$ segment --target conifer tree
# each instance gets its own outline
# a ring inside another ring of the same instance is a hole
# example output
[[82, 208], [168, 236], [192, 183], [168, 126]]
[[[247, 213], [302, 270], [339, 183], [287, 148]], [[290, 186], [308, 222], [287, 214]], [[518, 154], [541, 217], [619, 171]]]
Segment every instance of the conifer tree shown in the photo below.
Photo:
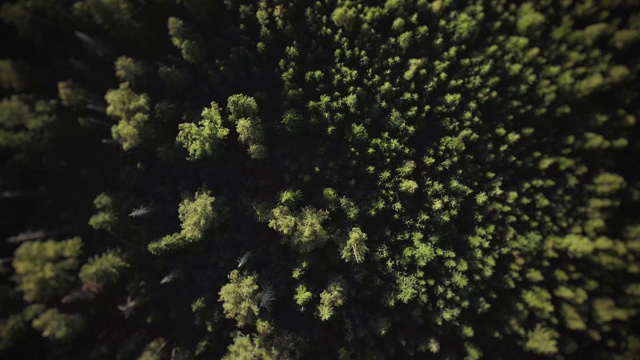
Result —
[[81, 254], [82, 240], [77, 237], [61, 241], [49, 240], [45, 241], [25, 242], [16, 250], [13, 261], [13, 266], [16, 272], [20, 276], [18, 287], [23, 294], [24, 300], [28, 302], [46, 302], [54, 300], [65, 293], [74, 282], [74, 278], [71, 272], [78, 267], [78, 258]]

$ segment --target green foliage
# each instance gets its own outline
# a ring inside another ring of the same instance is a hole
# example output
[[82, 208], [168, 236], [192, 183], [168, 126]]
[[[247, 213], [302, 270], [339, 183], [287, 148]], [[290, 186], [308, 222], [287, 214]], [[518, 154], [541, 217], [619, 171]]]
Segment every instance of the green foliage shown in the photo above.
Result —
[[258, 117], [258, 106], [254, 98], [252, 97], [240, 94], [236, 94], [229, 97], [227, 103], [227, 109], [229, 113], [230, 120], [237, 123], [241, 119], [245, 118], [252, 119]]
[[614, 320], [625, 321], [634, 313], [626, 309], [616, 307], [615, 300], [608, 298], [598, 298], [593, 301], [593, 309], [595, 314], [595, 318], [597, 322], [602, 323], [606, 323], [610, 322]]
[[591, 94], [595, 92], [605, 84], [605, 79], [603, 75], [599, 73], [595, 73], [580, 81], [576, 85], [576, 91], [582, 96], [586, 96]]
[[35, 21], [34, 17], [36, 17], [35, 11], [51, 10], [51, 3], [47, 1], [40, 1], [36, 2], [28, 1], [18, 1], [20, 2], [4, 3], [0, 9], [0, 18], [4, 22], [14, 26], [18, 32], [19, 36], [26, 38], [37, 38], [33, 27]]
[[308, 207], [304, 208], [298, 212], [291, 211], [287, 206], [281, 205], [276, 207], [272, 210], [268, 226], [285, 236], [284, 240], [291, 244], [294, 248], [303, 253], [308, 252], [325, 244], [329, 236], [328, 232], [324, 228], [322, 224], [328, 217], [328, 212], [323, 210], [318, 210]]
[[400, 183], [399, 189], [400, 191], [412, 194], [415, 193], [418, 188], [418, 185], [416, 181], [404, 179]]
[[301, 191], [297, 190], [285, 190], [280, 193], [279, 199], [279, 203], [286, 206], [293, 206], [301, 200], [302, 196], [302, 195]]
[[562, 310], [563, 316], [565, 320], [566, 326], [569, 329], [574, 330], [583, 331], [587, 329], [587, 327], [584, 321], [576, 309], [570, 305], [566, 304], [562, 304]]
[[155, 242], [150, 243], [148, 248], [151, 253], [158, 255], [171, 250], [182, 248], [188, 244], [202, 240], [208, 231], [217, 229], [225, 222], [228, 217], [228, 209], [212, 196], [210, 191], [204, 190], [195, 193], [193, 197], [186, 198], [180, 204], [178, 210], [179, 218], [181, 222], [181, 232], [168, 235]]
[[626, 184], [624, 178], [616, 174], [610, 173], [602, 173], [597, 176], [594, 180], [595, 188], [596, 193], [601, 196], [611, 195], [615, 193], [624, 188]]
[[19, 276], [18, 288], [22, 291], [24, 300], [28, 302], [46, 302], [54, 300], [65, 293], [73, 283], [74, 279], [70, 272], [78, 267], [78, 258], [81, 254], [82, 240], [78, 237], [61, 241], [49, 240], [45, 241], [27, 242], [21, 244], [15, 252], [13, 262], [13, 267]]
[[360, 228], [352, 228], [349, 233], [349, 238], [342, 248], [341, 256], [347, 262], [351, 261], [355, 261], [357, 263], [363, 263], [365, 254], [368, 252], [368, 248], [366, 244], [367, 235], [360, 230]]
[[303, 283], [296, 288], [296, 293], [294, 297], [294, 299], [298, 305], [303, 306], [310, 301], [313, 297], [313, 295], [307, 288]]
[[142, 131], [149, 119], [149, 113], [151, 108], [150, 99], [146, 94], [137, 94], [130, 89], [129, 84], [125, 82], [120, 84], [119, 89], [111, 89], [105, 94], [105, 99], [109, 105], [106, 110], [107, 114], [118, 120], [118, 124], [113, 126], [111, 130], [113, 139], [121, 143], [123, 150], [129, 150], [138, 146], [142, 141]]
[[553, 355], [558, 352], [557, 341], [559, 334], [555, 331], [540, 324], [537, 324], [534, 330], [528, 332], [527, 337], [527, 341], [525, 345], [525, 350], [541, 355]]
[[331, 15], [331, 19], [336, 26], [350, 30], [356, 26], [356, 22], [358, 17], [358, 13], [356, 8], [347, 5], [349, 2], [343, 6], [339, 7], [335, 9]]
[[582, 236], [574, 234], [570, 234], [562, 238], [556, 237], [549, 239], [550, 242], [553, 241], [554, 245], [558, 248], [566, 251], [570, 257], [582, 257], [588, 255], [592, 253], [594, 249], [594, 244], [589, 238]]
[[481, 205], [485, 203], [488, 199], [488, 197], [486, 193], [484, 192], [480, 192], [482, 193], [477, 194], [475, 198], [478, 205]]
[[229, 129], [223, 126], [223, 122], [218, 105], [213, 101], [210, 107], [203, 110], [201, 115], [202, 119], [197, 125], [192, 123], [183, 123], [179, 125], [179, 132], [175, 141], [189, 151], [187, 159], [192, 161], [204, 158], [207, 156], [214, 156], [220, 143], [225, 139], [229, 132]]
[[58, 82], [58, 93], [62, 103], [64, 106], [68, 106], [75, 109], [79, 109], [85, 106], [87, 101], [87, 97], [84, 90], [76, 83], [70, 80], [66, 81]]
[[96, 230], [100, 230], [112, 231], [115, 227], [118, 221], [118, 216], [116, 212], [115, 212], [113, 199], [108, 195], [104, 193], [100, 193], [94, 200], [94, 206], [100, 211], [89, 219], [89, 225]]
[[0, 150], [11, 149], [23, 151], [31, 149], [37, 149], [46, 144], [49, 138], [47, 127], [57, 119], [51, 112], [55, 105], [55, 102], [36, 101], [32, 107], [28, 98], [16, 95], [14, 95], [9, 98], [5, 98], [0, 101]]
[[544, 15], [536, 11], [533, 3], [529, 2], [525, 2], [519, 7], [518, 11], [517, 28], [520, 33], [524, 34], [531, 31], [534, 31], [538, 28], [544, 23], [545, 19]]
[[196, 192], [194, 197], [183, 200], [180, 204], [178, 211], [182, 229], [181, 234], [188, 240], [200, 240], [204, 235], [206, 230], [219, 227], [226, 215], [220, 206], [214, 206], [216, 198], [211, 195], [210, 191], [203, 191], [201, 192]]
[[168, 24], [169, 35], [174, 46], [180, 49], [183, 58], [190, 63], [198, 63], [204, 59], [205, 53], [202, 40], [199, 36], [188, 29], [183, 20], [173, 17], [169, 17]]
[[250, 144], [249, 147], [248, 152], [249, 156], [253, 159], [266, 159], [268, 155], [268, 149], [265, 145], [261, 144]]
[[259, 299], [257, 279], [257, 275], [250, 275], [245, 272], [241, 273], [239, 270], [234, 270], [228, 274], [229, 282], [220, 289], [219, 296], [219, 300], [222, 304], [225, 316], [230, 319], [235, 319], [239, 327], [243, 327], [254, 323], [260, 309], [259, 304]]
[[117, 222], [117, 217], [113, 213], [106, 211], [101, 211], [91, 217], [89, 221], [89, 225], [93, 227], [93, 228], [97, 230], [101, 229], [111, 231]]
[[93, 282], [103, 284], [108, 284], [115, 283], [120, 276], [122, 271], [129, 266], [124, 260], [121, 253], [116, 250], [108, 250], [108, 251], [90, 258], [89, 261], [80, 268], [79, 277], [83, 282]]
[[16, 62], [9, 59], [0, 59], [0, 85], [3, 89], [7, 90], [11, 89], [17, 92], [21, 92], [25, 89], [26, 85], [26, 80], [21, 73], [19, 63]]
[[137, 359], [140, 360], [160, 360], [164, 358], [162, 350], [167, 345], [166, 341], [162, 338], [157, 338], [147, 344], [143, 351]]
[[284, 114], [282, 119], [282, 123], [286, 128], [286, 129], [290, 131], [294, 131], [302, 126], [304, 121], [301, 115], [293, 110], [289, 109]]
[[621, 29], [623, 30], [616, 31], [613, 37], [612, 41], [614, 46], [619, 49], [624, 49], [629, 47], [635, 44], [640, 38], [640, 32], [636, 29]]
[[254, 98], [239, 94], [228, 97], [227, 108], [229, 112], [229, 120], [235, 122], [239, 142], [249, 146], [249, 154], [252, 159], [264, 159], [268, 156], [267, 149], [263, 143], [264, 139], [264, 133], [261, 120], [258, 116], [258, 107]]
[[[56, 358], [171, 359], [212, 358], [464, 359], [539, 358], [636, 359], [640, 343], [636, 324], [640, 315], [640, 180], [637, 172], [640, 93], [637, 88], [640, 5], [635, 1], [455, 1], [451, 0], [319, 1], [256, 1], [14, 0], [0, 7], [0, 19], [7, 24], [6, 53], [0, 63], [0, 211], [6, 241], [0, 250], [0, 357], [39, 358], [44, 353]], [[72, 234], [92, 239], [82, 250], [79, 239], [57, 242], [45, 239]], [[87, 336], [73, 337], [85, 319]]]
[[15, 345], [28, 333], [29, 325], [23, 314], [12, 314], [5, 319], [0, 320], [0, 351], [8, 349]]
[[[477, 30], [477, 21], [470, 15], [466, 11], [457, 16], [452, 24], [454, 31], [454, 39], [461, 41], [467, 40], [472, 37]], [[520, 20], [518, 23], [518, 28], [521, 29]]]
[[279, 352], [274, 347], [265, 347], [261, 346], [261, 341], [253, 336], [249, 335], [244, 335], [238, 332], [233, 339], [233, 343], [229, 345], [227, 354], [221, 359], [230, 360], [252, 360], [256, 358], [267, 360], [272, 360], [279, 359]]
[[551, 294], [543, 288], [538, 287], [534, 287], [530, 290], [523, 291], [522, 297], [525, 302], [540, 318], [544, 319], [548, 318], [554, 312], [554, 307], [550, 300], [551, 300]]
[[317, 316], [323, 321], [327, 321], [334, 315], [336, 310], [343, 305], [346, 300], [346, 285], [343, 279], [337, 278], [331, 281], [326, 288], [320, 295], [320, 303], [317, 308]]
[[398, 288], [396, 298], [404, 303], [407, 303], [416, 297], [418, 293], [418, 288], [417, 290], [418, 285], [415, 277], [405, 276], [398, 276], [397, 283]]
[[630, 78], [631, 72], [626, 66], [622, 65], [617, 65], [612, 67], [609, 71], [609, 77], [611, 81], [616, 82], [620, 82]]
[[155, 255], [161, 255], [168, 252], [182, 248], [186, 246], [190, 243], [186, 238], [179, 233], [174, 233], [165, 236], [158, 240], [153, 242], [149, 243], [148, 247], [148, 251]]
[[115, 65], [115, 72], [120, 81], [124, 83], [128, 83], [134, 85], [140, 84], [143, 76], [147, 71], [147, 69], [143, 62], [126, 56], [121, 56], [116, 60]]
[[68, 342], [81, 333], [85, 326], [85, 321], [80, 315], [74, 314], [68, 314], [60, 312], [56, 309], [49, 309], [33, 320], [32, 323], [33, 328], [40, 332], [42, 336], [51, 340], [62, 342]]
[[404, 74], [404, 79], [408, 81], [412, 80], [426, 63], [425, 59], [410, 59], [409, 62], [409, 68]]
[[78, 1], [73, 4], [73, 10], [76, 16], [82, 18], [88, 17], [92, 21], [96, 22], [107, 29], [112, 33], [120, 37], [129, 38], [135, 38], [143, 33], [144, 36], [144, 31], [137, 19], [139, 14], [132, 1], [124, 0], [89, 0], [87, 1]]

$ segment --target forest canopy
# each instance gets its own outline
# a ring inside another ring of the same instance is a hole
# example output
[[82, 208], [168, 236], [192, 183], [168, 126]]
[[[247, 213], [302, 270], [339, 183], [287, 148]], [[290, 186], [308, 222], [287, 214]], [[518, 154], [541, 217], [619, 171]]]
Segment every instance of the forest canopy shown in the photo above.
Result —
[[640, 2], [636, 0], [469, 0], [315, 0], [11, 0], [0, 5], [0, 238], [0, 357], [10, 359], [500, 359], [638, 359], [640, 352], [640, 127]]

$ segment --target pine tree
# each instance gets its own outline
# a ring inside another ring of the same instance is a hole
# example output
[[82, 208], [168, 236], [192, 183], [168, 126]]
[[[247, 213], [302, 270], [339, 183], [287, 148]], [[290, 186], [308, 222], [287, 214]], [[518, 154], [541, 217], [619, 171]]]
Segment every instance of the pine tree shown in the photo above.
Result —
[[23, 293], [24, 300], [28, 302], [46, 302], [51, 301], [64, 294], [74, 282], [74, 276], [70, 273], [78, 267], [78, 258], [81, 254], [82, 240], [78, 237], [60, 241], [50, 240], [44, 241], [28, 242], [22, 243], [14, 253], [13, 266], [19, 277], [18, 287]]
[[146, 124], [149, 120], [151, 107], [151, 99], [145, 94], [140, 94], [133, 92], [130, 88], [129, 83], [125, 82], [120, 84], [119, 88], [110, 90], [105, 94], [105, 99], [109, 105], [106, 110], [107, 114], [118, 120], [118, 124], [111, 127], [113, 139], [121, 143], [123, 150], [129, 150], [138, 146], [142, 141], [143, 136], [142, 132]]
[[217, 200], [211, 194], [210, 190], [204, 190], [195, 193], [194, 197], [186, 198], [180, 203], [178, 211], [182, 230], [178, 233], [171, 234], [149, 244], [149, 251], [157, 255], [184, 247], [188, 244], [202, 240], [207, 232], [218, 228], [228, 219], [228, 210], [226, 206], [221, 204], [221, 200]]
[[557, 339], [559, 334], [555, 331], [540, 324], [537, 324], [533, 331], [527, 332], [527, 340], [525, 346], [526, 350], [542, 355], [553, 355], [558, 352]]
[[85, 321], [80, 315], [74, 314], [67, 314], [60, 312], [56, 309], [49, 309], [33, 320], [32, 323], [33, 328], [41, 332], [43, 337], [56, 341], [63, 342], [68, 342], [81, 333], [85, 325]]
[[215, 155], [220, 143], [227, 137], [229, 130], [223, 126], [223, 120], [218, 105], [213, 101], [210, 107], [203, 110], [201, 115], [202, 119], [197, 126], [192, 123], [184, 123], [179, 125], [180, 130], [175, 141], [189, 151], [187, 159], [192, 161]]
[[109, 250], [101, 254], [94, 256], [85, 264], [80, 268], [79, 277], [85, 283], [90, 282], [102, 284], [108, 284], [115, 283], [120, 276], [122, 271], [129, 266], [124, 260], [121, 253], [116, 250]]
[[257, 280], [257, 276], [253, 275], [237, 270], [233, 270], [228, 276], [229, 282], [220, 289], [219, 296], [219, 300], [222, 304], [225, 316], [230, 319], [235, 319], [239, 328], [241, 328], [254, 323], [259, 313], [260, 308], [259, 303], [259, 296]]
[[341, 255], [345, 261], [354, 261], [357, 263], [361, 263], [364, 261], [364, 257], [368, 250], [368, 248], [366, 245], [367, 235], [358, 228], [353, 228], [350, 232], [348, 241], [344, 244]]
[[113, 231], [118, 221], [118, 215], [116, 212], [114, 202], [112, 198], [108, 195], [104, 193], [100, 193], [94, 200], [94, 206], [100, 211], [89, 219], [89, 225], [96, 230], [102, 229], [103, 230], [109, 231]]

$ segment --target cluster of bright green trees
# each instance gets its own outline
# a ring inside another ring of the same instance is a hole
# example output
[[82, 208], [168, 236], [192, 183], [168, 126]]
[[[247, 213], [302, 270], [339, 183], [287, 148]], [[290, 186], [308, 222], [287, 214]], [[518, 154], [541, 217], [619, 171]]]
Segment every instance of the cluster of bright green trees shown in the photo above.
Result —
[[636, 359], [640, 351], [640, 127], [636, 121], [640, 115], [640, 2], [629, 0], [473, 0], [301, 1], [288, 0], [14, 0], [0, 6], [4, 52], [0, 61], [0, 235], [7, 240], [0, 244], [0, 355], [9, 358], [149, 359], [432, 358], [451, 359], [550, 358]]

